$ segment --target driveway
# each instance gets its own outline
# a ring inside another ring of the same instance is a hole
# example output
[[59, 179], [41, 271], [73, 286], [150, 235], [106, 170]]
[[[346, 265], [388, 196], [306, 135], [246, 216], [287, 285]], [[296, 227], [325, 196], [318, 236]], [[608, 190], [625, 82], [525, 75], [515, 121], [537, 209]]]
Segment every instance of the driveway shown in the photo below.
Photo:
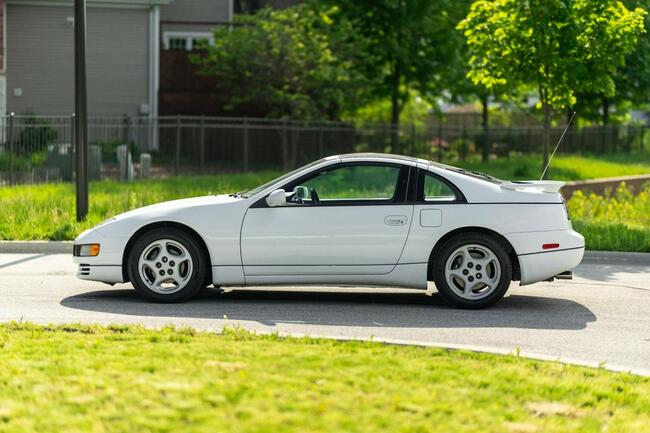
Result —
[[428, 296], [419, 291], [398, 289], [324, 288], [301, 289], [292, 287], [213, 290], [206, 290], [196, 299], [185, 304], [169, 305], [148, 303], [137, 297], [129, 285], [110, 286], [78, 280], [74, 276], [75, 268], [67, 254], [0, 254], [0, 321], [22, 320], [40, 323], [135, 323], [151, 326], [173, 324], [207, 330], [219, 330], [225, 325], [238, 325], [257, 332], [382, 340], [396, 343], [432, 345], [507, 353], [519, 351], [524, 355], [545, 359], [556, 359], [588, 365], [604, 365], [609, 368], [650, 375], [650, 262], [647, 255], [601, 254], [587, 258], [576, 270], [573, 281], [542, 283], [523, 287], [513, 286], [506, 297], [493, 308], [480, 311], [456, 310], [446, 307], [436, 293]]

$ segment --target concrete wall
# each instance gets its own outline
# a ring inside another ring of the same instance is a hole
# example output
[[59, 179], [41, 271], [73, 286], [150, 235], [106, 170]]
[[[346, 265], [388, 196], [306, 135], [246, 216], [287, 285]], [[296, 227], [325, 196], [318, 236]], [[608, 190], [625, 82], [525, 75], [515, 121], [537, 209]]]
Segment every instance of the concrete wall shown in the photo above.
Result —
[[563, 196], [568, 200], [577, 190], [581, 190], [586, 193], [593, 193], [599, 195], [604, 195], [609, 191], [613, 191], [623, 182], [631, 189], [633, 193], [638, 193], [646, 184], [650, 185], [650, 174], [645, 175], [639, 175], [594, 179], [578, 181], [569, 181], [561, 190]]

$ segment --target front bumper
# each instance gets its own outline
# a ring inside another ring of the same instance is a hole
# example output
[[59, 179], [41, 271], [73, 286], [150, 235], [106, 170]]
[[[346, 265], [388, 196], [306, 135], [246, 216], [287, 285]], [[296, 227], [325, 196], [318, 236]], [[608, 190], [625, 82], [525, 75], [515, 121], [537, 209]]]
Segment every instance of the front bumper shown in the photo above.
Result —
[[93, 265], [82, 263], [78, 265], [77, 277], [84, 280], [97, 281], [112, 284], [125, 282], [123, 277], [122, 266], [118, 265]]
[[124, 282], [122, 268], [123, 254], [128, 238], [126, 237], [115, 237], [109, 238], [104, 236], [96, 229], [90, 229], [80, 235], [75, 241], [74, 245], [89, 244], [99, 244], [100, 248], [99, 255], [92, 257], [73, 256], [71, 260], [78, 265], [77, 277], [84, 280], [97, 281], [111, 284]]

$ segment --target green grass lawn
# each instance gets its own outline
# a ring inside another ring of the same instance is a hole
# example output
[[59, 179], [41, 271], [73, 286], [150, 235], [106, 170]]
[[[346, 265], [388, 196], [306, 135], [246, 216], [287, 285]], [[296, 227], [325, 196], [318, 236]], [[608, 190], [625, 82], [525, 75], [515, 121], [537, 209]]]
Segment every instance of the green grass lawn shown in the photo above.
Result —
[[[641, 153], [639, 154], [609, 154], [605, 156], [567, 156], [559, 155], [554, 158], [549, 169], [550, 179], [559, 180], [576, 180], [644, 174], [650, 174], [650, 153]], [[467, 169], [482, 171], [501, 179], [514, 180], [534, 180], [539, 179], [541, 172], [541, 156], [530, 156], [528, 157], [492, 160], [484, 164], [479, 160], [470, 160], [463, 162], [451, 163]]]
[[517, 432], [650, 432], [650, 379], [631, 375], [513, 357], [428, 348], [394, 346], [377, 343], [282, 338], [275, 336], [256, 336], [241, 330], [230, 330], [222, 334], [199, 333], [189, 329], [148, 330], [137, 327], [40, 326], [16, 323], [0, 325], [0, 431], [4, 433], [91, 432], [285, 432]]
[[74, 184], [68, 183], [29, 185], [9, 187], [0, 187], [0, 239], [11, 239], [32, 240], [41, 239], [62, 240], [73, 239], [84, 230], [93, 226], [107, 218], [125, 211], [150, 204], [181, 198], [211, 194], [231, 193], [248, 189], [261, 184], [277, 176], [277, 172], [262, 171], [248, 174], [226, 174], [215, 176], [204, 176], [182, 177], [126, 183], [111, 181], [90, 182], [90, 209], [87, 221], [77, 224], [75, 217], [75, 201]]
[[[62, 240], [73, 239], [82, 231], [116, 214], [145, 205], [174, 199], [208, 194], [229, 193], [254, 187], [280, 174], [279, 172], [266, 171], [246, 174], [226, 174], [207, 176], [184, 177], [126, 183], [111, 181], [92, 182], [90, 186], [90, 213], [86, 222], [80, 223], [75, 222], [74, 197], [74, 184], [50, 184], [8, 187], [0, 188], [0, 239], [19, 239], [26, 240], [43, 239]], [[607, 198], [576, 195], [569, 202], [575, 228], [586, 236], [588, 249], [650, 252], [650, 201], [648, 193], [635, 196], [620, 191]], [[557, 156], [554, 161], [551, 177], [557, 179], [582, 179], [590, 177], [607, 177], [626, 174], [650, 173], [650, 155], [624, 156], [610, 154], [611, 162], [594, 158]], [[532, 173], [539, 166], [537, 158], [513, 160], [498, 160], [483, 164], [475, 162], [465, 162], [468, 168], [481, 170], [505, 179], [525, 179], [536, 178]]]

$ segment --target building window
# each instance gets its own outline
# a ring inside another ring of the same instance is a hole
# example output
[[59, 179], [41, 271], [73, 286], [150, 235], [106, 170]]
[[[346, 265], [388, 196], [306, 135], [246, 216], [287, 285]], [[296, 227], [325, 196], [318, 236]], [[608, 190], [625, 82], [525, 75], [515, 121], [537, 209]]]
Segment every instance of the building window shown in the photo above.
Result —
[[163, 46], [165, 50], [178, 51], [190, 51], [195, 50], [206, 44], [212, 45], [214, 42], [213, 34], [209, 33], [179, 32], [165, 32], [163, 36]]

